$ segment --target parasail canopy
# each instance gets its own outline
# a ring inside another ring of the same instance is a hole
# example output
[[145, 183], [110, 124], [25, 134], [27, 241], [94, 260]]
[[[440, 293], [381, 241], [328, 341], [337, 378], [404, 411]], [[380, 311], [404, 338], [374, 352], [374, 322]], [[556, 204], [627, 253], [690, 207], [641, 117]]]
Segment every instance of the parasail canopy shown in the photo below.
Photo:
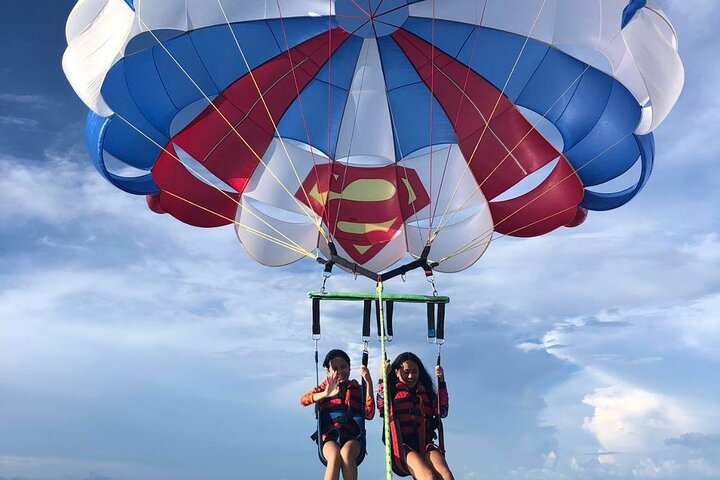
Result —
[[[87, 144], [97, 170], [115, 186], [132, 194], [147, 195], [150, 208], [197, 227], [233, 226], [249, 256], [266, 265], [281, 266], [335, 247], [341, 256], [375, 272], [388, 268], [408, 253], [419, 258], [427, 246], [438, 271], [465, 270], [482, 256], [494, 235], [531, 237], [583, 222], [588, 210], [609, 210], [626, 204], [643, 188], [651, 173], [654, 155], [653, 129], [666, 117], [682, 90], [683, 70], [672, 25], [652, 0], [80, 0], [68, 18], [63, 69], [76, 92], [89, 108], [86, 129]], [[608, 191], [616, 178], [634, 175], [628, 186]]]

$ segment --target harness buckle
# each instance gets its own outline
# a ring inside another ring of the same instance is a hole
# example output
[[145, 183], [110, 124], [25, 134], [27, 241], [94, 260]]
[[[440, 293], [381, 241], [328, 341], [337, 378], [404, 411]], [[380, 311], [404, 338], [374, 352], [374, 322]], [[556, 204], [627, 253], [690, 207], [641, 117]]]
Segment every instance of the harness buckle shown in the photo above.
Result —
[[438, 296], [438, 292], [434, 281], [434, 276], [431, 270], [429, 274], [426, 271], [426, 278], [427, 280], [431, 285], [433, 289], [433, 296]]
[[328, 279], [332, 276], [332, 273], [327, 271], [323, 271], [323, 280], [320, 292], [322, 294], [326, 293], [326, 283]]

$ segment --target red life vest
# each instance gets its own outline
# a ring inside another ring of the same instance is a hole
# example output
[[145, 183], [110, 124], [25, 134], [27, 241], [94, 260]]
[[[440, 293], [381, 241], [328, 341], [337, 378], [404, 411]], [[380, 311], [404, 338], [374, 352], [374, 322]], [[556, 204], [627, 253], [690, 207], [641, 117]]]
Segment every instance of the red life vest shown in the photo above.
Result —
[[395, 387], [394, 399], [392, 401], [392, 419], [397, 421], [402, 435], [418, 435], [421, 447], [427, 444], [427, 439], [432, 439], [432, 433], [435, 428], [433, 420], [436, 415], [432, 400], [422, 384], [418, 384], [412, 389], [408, 388], [404, 383], [398, 382]]
[[318, 405], [322, 429], [321, 433], [324, 435], [333, 430], [337, 429], [340, 435], [346, 438], [358, 437], [363, 434], [364, 420], [364, 407], [361, 388], [356, 380], [351, 380], [341, 384], [339, 393], [332, 397], [322, 400]]
[[[404, 383], [398, 382], [395, 387], [394, 397], [390, 404], [390, 429], [392, 441], [392, 463], [393, 471], [399, 476], [404, 477], [410, 475], [404, 460], [405, 447], [403, 445], [404, 441], [397, 440], [412, 436], [418, 438], [419, 453], [424, 454], [424, 449], [435, 439], [435, 431], [441, 424], [435, 410], [436, 406], [421, 383], [412, 389], [408, 388]], [[439, 402], [439, 398], [435, 396], [435, 402]], [[383, 431], [383, 442], [385, 440]]]

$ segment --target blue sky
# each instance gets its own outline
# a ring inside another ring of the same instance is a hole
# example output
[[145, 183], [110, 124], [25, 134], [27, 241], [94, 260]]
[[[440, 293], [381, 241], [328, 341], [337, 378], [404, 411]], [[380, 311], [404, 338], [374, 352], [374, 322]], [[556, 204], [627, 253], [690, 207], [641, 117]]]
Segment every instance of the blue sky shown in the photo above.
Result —
[[[312, 409], [299, 407], [299, 396], [313, 386], [315, 377], [307, 290], [318, 290], [323, 276], [310, 260], [288, 269], [268, 269], [251, 262], [229, 229], [197, 230], [145, 209], [145, 200], [113, 189], [90, 165], [83, 142], [84, 106], [75, 96], [61, 72], [65, 20], [74, 1], [47, 0], [28, 5], [5, 1], [0, 27], [0, 472], [0, 480], [294, 479], [320, 477], [322, 470], [309, 437], [314, 423]], [[686, 87], [672, 114], [656, 132], [657, 157], [653, 178], [632, 203], [616, 211], [592, 214], [582, 226], [534, 239], [498, 239], [476, 266], [458, 275], [436, 275], [440, 293], [451, 296], [444, 359], [452, 407], [445, 425], [448, 460], [458, 479], [720, 479], [720, 267], [720, 202], [717, 137], [720, 127], [719, 3], [714, 0], [667, 0], [661, 4], [677, 29], [686, 72]], [[346, 348], [357, 365], [360, 351], [360, 306], [327, 305], [320, 349]], [[413, 350], [432, 363], [435, 349], [423, 338], [423, 310], [403, 305], [396, 312], [396, 336], [389, 353]], [[369, 455], [360, 469], [363, 478], [379, 478], [384, 470], [378, 420], [369, 424]], [[330, 279], [331, 290], [372, 290], [371, 283], [338, 274]], [[387, 291], [428, 292], [425, 280], [411, 275], [407, 283], [388, 284]], [[378, 346], [372, 342], [371, 372], [377, 372]]]

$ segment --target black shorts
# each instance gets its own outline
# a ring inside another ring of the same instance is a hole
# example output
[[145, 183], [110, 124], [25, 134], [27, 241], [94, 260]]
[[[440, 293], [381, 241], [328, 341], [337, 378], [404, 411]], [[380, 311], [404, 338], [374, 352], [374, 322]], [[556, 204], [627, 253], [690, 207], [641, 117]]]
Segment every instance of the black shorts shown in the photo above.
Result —
[[440, 451], [440, 448], [432, 442], [428, 442], [425, 446], [420, 446], [419, 435], [415, 434], [409, 435], [403, 435], [403, 446], [406, 452], [413, 451], [418, 453], [424, 455], [429, 452], [435, 450]]

